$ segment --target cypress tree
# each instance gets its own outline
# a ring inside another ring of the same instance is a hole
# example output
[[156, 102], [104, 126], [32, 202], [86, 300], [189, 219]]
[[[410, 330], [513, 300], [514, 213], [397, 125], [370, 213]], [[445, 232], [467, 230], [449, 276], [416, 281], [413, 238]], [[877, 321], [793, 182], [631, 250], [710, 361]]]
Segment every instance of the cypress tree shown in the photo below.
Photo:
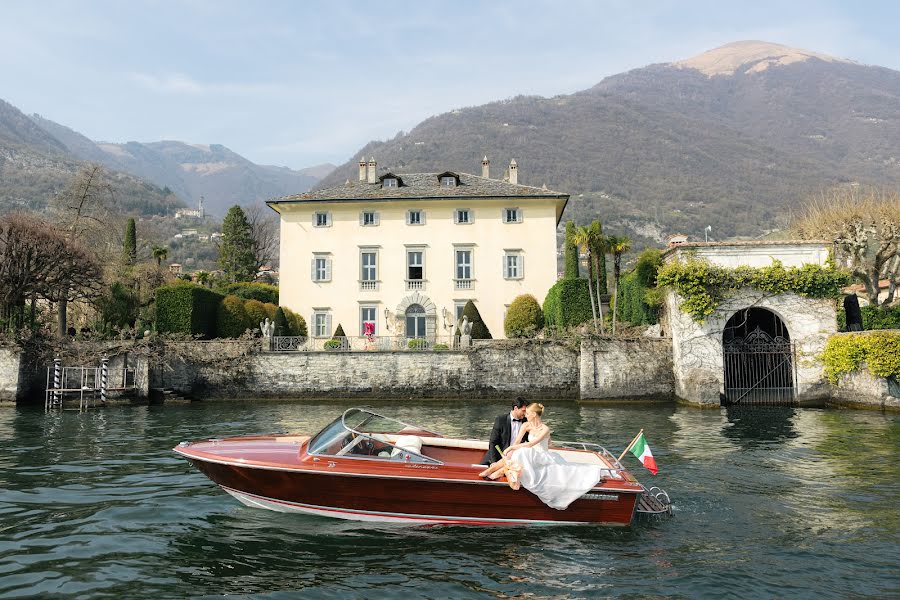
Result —
[[290, 330], [286, 315], [283, 308], [279, 306], [275, 312], [274, 321], [274, 332], [276, 336], [281, 336], [294, 335]]
[[564, 276], [565, 279], [576, 279], [580, 277], [578, 249], [574, 241], [575, 225], [573, 221], [568, 221], [565, 226], [564, 247], [564, 261], [565, 265]]
[[346, 335], [343, 329], [341, 324], [339, 323], [333, 335], [333, 339], [336, 338], [341, 338], [346, 337]]
[[468, 317], [468, 321], [472, 324], [471, 335], [472, 339], [492, 339], [492, 335], [486, 325], [483, 321], [477, 308], [473, 302], [470, 299], [466, 304], [463, 310], [463, 315]]
[[129, 218], [126, 227], [123, 249], [124, 260], [127, 265], [130, 266], [135, 264], [137, 255], [136, 248], [136, 224], [134, 218]]
[[236, 205], [230, 208], [223, 221], [222, 230], [223, 236], [219, 251], [219, 263], [224, 272], [226, 279], [230, 282], [252, 281], [255, 275], [256, 269], [255, 255], [253, 250], [252, 229], [243, 211], [240, 206]]

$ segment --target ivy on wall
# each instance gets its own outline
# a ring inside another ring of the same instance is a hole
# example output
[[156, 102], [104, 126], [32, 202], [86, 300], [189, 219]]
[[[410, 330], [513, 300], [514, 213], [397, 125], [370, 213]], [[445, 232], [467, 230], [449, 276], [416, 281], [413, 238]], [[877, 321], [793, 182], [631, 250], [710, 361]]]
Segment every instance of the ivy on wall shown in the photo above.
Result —
[[873, 332], [857, 332], [832, 336], [826, 345], [823, 355], [826, 378], [835, 385], [842, 375], [857, 371], [865, 362], [871, 374], [880, 377], [900, 377], [900, 331], [875, 331]]
[[692, 316], [695, 321], [702, 323], [715, 312], [723, 300], [741, 288], [753, 288], [773, 294], [791, 293], [814, 298], [838, 298], [841, 294], [841, 289], [850, 283], [850, 276], [830, 266], [808, 265], [786, 268], [778, 261], [767, 267], [750, 267], [744, 266], [733, 268], [720, 267], [703, 260], [693, 259], [686, 262], [673, 262], [663, 266], [658, 272], [657, 281], [659, 286], [672, 288], [682, 297], [681, 310]]

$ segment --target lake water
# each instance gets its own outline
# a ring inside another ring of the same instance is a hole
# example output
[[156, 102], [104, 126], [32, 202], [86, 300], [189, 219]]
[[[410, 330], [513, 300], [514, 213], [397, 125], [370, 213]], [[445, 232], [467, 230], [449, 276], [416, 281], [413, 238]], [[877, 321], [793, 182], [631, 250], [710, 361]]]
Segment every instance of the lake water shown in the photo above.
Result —
[[[212, 402], [160, 407], [110, 407], [82, 413], [0, 408], [0, 597], [138, 598], [227, 597], [282, 598], [475, 598], [482, 597], [883, 598], [900, 596], [899, 418], [881, 412], [767, 408], [699, 410], [670, 404], [610, 406], [547, 401], [545, 419], [558, 439], [594, 441], [618, 452], [642, 427], [661, 469], [655, 478], [630, 456], [624, 460], [642, 482], [666, 488], [675, 502], [672, 519], [642, 523], [626, 530], [588, 526], [495, 528], [381, 526], [245, 508], [170, 451], [181, 440], [275, 431], [314, 432], [358, 401]], [[367, 402], [381, 412], [452, 435], [487, 437], [493, 417], [505, 410], [504, 402]]]

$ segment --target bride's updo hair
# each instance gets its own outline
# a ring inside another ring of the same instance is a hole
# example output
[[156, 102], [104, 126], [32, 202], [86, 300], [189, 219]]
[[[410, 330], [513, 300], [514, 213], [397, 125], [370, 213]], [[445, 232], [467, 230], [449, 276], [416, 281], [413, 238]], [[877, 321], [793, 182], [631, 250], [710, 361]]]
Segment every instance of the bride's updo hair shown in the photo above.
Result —
[[539, 416], [541, 416], [544, 408], [543, 404], [537, 403], [531, 403], [526, 409], [534, 413]]

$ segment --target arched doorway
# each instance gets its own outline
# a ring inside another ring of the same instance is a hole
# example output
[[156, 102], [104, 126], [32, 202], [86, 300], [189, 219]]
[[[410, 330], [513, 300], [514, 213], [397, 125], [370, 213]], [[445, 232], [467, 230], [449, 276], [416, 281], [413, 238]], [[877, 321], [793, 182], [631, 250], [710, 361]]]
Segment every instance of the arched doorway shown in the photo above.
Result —
[[725, 390], [723, 404], [793, 404], [795, 395], [794, 350], [787, 327], [779, 316], [767, 309], [752, 307], [737, 311], [727, 322], [723, 332], [724, 372]]
[[411, 304], [406, 310], [405, 314], [406, 328], [406, 338], [422, 338], [426, 337], [426, 313], [424, 308], [419, 304]]

